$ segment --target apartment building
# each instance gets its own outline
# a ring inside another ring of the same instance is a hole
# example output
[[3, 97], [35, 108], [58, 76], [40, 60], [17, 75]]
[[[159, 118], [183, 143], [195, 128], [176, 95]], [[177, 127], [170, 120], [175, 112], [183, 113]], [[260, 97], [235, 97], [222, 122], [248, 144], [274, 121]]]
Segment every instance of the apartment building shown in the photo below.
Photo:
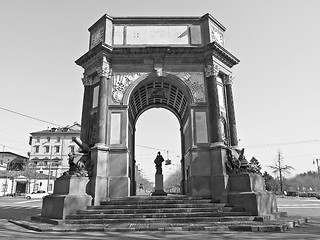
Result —
[[[69, 169], [68, 158], [68, 154], [71, 152], [77, 152], [80, 148], [71, 140], [75, 137], [80, 137], [80, 133], [81, 125], [76, 122], [70, 126], [63, 127], [59, 128], [53, 128], [35, 132], [30, 133], [30, 137], [29, 144], [31, 146], [29, 162], [29, 166], [33, 167], [37, 172], [52, 176], [52, 178], [56, 178], [60, 177], [63, 173]], [[53, 188], [49, 185], [49, 189]]]

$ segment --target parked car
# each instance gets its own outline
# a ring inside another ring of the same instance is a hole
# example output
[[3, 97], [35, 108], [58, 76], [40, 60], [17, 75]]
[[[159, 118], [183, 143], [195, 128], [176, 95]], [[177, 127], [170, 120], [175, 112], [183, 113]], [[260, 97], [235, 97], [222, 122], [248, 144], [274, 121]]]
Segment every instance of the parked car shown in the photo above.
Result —
[[296, 191], [284, 191], [286, 196], [291, 196], [295, 197], [299, 195], [300, 194]]
[[315, 197], [320, 200], [320, 193], [317, 193]]
[[31, 194], [27, 194], [26, 193], [25, 198], [29, 200], [32, 199], [37, 199], [42, 198], [48, 195], [48, 193], [46, 191], [42, 190], [38, 190], [38, 191], [30, 193]]

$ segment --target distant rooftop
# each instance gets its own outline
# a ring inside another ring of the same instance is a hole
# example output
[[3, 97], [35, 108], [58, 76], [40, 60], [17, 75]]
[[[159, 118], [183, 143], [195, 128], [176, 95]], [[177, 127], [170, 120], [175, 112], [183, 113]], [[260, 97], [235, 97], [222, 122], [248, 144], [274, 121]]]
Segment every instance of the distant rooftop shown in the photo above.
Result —
[[81, 125], [79, 123], [75, 122], [71, 125], [68, 125], [64, 127], [56, 127], [48, 128], [48, 129], [35, 132], [30, 133], [31, 135], [38, 134], [43, 134], [60, 133], [80, 133], [81, 127]]

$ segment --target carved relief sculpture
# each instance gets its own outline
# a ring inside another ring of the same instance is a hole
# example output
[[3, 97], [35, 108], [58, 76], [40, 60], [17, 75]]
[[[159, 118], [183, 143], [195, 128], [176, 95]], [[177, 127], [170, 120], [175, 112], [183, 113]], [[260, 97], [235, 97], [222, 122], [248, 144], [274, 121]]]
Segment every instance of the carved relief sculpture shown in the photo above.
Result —
[[195, 102], [204, 102], [206, 101], [205, 96], [204, 77], [202, 72], [188, 72], [190, 73], [182, 72], [173, 72], [169, 73], [172, 74], [180, 78], [189, 88], [195, 100]]
[[92, 48], [101, 42], [103, 42], [104, 32], [104, 27], [100, 27], [98, 30], [93, 33], [92, 32], [91, 39], [91, 44], [90, 48]]
[[126, 90], [131, 84], [133, 82], [145, 73], [117, 73], [112, 76], [113, 85], [112, 90], [112, 98], [114, 102], [121, 103], [125, 92]]
[[224, 42], [223, 33], [219, 30], [218, 29], [212, 22], [210, 25], [210, 38], [211, 42], [216, 42], [222, 46], [224, 45]]

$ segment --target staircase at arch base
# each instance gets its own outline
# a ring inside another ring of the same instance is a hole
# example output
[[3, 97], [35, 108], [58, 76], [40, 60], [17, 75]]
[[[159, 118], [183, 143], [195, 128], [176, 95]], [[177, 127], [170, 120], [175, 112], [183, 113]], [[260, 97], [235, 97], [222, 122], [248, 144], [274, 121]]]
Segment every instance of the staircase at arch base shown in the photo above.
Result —
[[259, 231], [282, 232], [308, 221], [308, 218], [291, 219], [283, 212], [261, 216], [255, 216], [241, 208], [228, 207], [221, 203], [215, 203], [210, 199], [205, 199], [180, 195], [169, 195], [165, 196], [137, 196], [111, 200], [102, 202], [99, 206], [88, 206], [86, 210], [78, 210], [75, 214], [67, 215], [64, 220], [46, 219], [39, 217], [33, 217], [32, 220], [50, 223], [50, 225], [56, 225], [50, 230], [63, 231], [165, 231]]

